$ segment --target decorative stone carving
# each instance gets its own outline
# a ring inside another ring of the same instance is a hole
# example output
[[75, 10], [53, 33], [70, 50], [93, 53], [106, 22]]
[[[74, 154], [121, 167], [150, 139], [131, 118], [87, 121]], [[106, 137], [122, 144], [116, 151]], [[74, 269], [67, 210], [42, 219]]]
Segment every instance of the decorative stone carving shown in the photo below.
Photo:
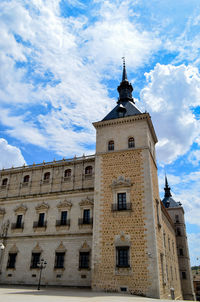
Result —
[[86, 197], [86, 198], [82, 200], [79, 204], [81, 207], [88, 206], [93, 206], [94, 204], [94, 203], [93, 199], [92, 199], [88, 197]]
[[18, 206], [15, 210], [15, 212], [16, 214], [21, 213], [25, 214], [27, 210], [27, 207], [23, 205]]
[[90, 247], [86, 241], [85, 240], [81, 247], [80, 251], [90, 251], [91, 248]]
[[57, 206], [58, 209], [61, 210], [65, 209], [70, 210], [72, 206], [72, 203], [68, 201], [65, 199], [65, 200], [60, 202]]
[[37, 243], [35, 247], [34, 246], [33, 252], [42, 252], [42, 250], [38, 242]]
[[8, 220], [2, 224], [1, 229], [1, 237], [5, 238], [6, 236], [7, 238], [8, 227], [9, 229], [10, 221]]
[[61, 252], [65, 252], [66, 250], [65, 245], [64, 247], [62, 240], [56, 250], [57, 251]]
[[49, 205], [48, 204], [43, 202], [43, 203], [39, 205], [36, 207], [36, 211], [39, 212], [45, 211], [45, 212], [49, 209]]
[[130, 235], [125, 235], [124, 232], [120, 232], [122, 233], [120, 235], [116, 235], [115, 238], [115, 246], [130, 246]]
[[132, 185], [130, 179], [125, 179], [125, 177], [123, 176], [119, 176], [117, 179], [113, 180], [112, 184], [111, 185], [112, 188], [123, 187], [130, 187]]

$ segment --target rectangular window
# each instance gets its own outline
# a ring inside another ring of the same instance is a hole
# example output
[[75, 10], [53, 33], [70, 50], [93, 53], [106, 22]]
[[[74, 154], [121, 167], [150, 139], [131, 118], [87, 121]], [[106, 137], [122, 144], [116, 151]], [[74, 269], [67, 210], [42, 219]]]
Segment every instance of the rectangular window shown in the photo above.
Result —
[[83, 224], [89, 224], [90, 222], [90, 210], [88, 209], [84, 209], [83, 214]]
[[31, 264], [31, 268], [38, 268], [38, 264], [40, 261], [40, 257], [41, 253], [32, 253]]
[[187, 279], [186, 276], [186, 272], [184, 271], [182, 271], [182, 279]]
[[15, 268], [16, 260], [17, 253], [9, 253], [8, 258], [7, 268]]
[[80, 252], [79, 263], [79, 268], [83, 268], [88, 269], [89, 267], [89, 259], [90, 253], [88, 252]]
[[56, 252], [55, 257], [55, 268], [64, 268], [64, 262], [65, 252]]
[[67, 223], [67, 211], [62, 211], [61, 214], [61, 225], [66, 225]]
[[178, 223], [179, 223], [179, 215], [175, 215], [175, 222]]
[[164, 274], [164, 260], [163, 262], [164, 255], [162, 254], [160, 254], [161, 265], [162, 277], [163, 285], [165, 283]]
[[38, 223], [38, 227], [43, 227], [44, 225], [44, 221], [45, 213], [40, 213], [39, 216]]
[[21, 228], [22, 226], [22, 215], [17, 215], [16, 228]]
[[117, 247], [116, 249], [116, 253], [117, 259], [116, 258], [117, 267], [129, 267], [129, 247]]
[[119, 193], [118, 192], [117, 197], [118, 210], [125, 210], [127, 209], [126, 202], [126, 193]]
[[184, 256], [183, 249], [181, 247], [179, 250], [179, 254], [180, 256]]

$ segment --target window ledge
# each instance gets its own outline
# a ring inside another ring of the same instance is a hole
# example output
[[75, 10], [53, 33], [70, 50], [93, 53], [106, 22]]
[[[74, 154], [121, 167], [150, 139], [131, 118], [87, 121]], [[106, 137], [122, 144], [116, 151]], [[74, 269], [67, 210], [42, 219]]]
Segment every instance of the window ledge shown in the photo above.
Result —
[[59, 271], [57, 270], [61, 271], [64, 271], [66, 269], [63, 267], [54, 267], [54, 271]]
[[85, 268], [79, 267], [78, 271], [79, 270], [80, 271], [85, 270], [86, 271], [90, 271], [92, 269], [88, 268]]

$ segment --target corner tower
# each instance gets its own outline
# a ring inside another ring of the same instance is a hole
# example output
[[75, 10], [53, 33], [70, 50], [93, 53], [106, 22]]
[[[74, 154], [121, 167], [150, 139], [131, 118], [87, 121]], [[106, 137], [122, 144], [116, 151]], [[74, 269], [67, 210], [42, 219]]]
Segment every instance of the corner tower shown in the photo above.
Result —
[[191, 269], [189, 253], [186, 230], [184, 214], [184, 210], [181, 203], [175, 201], [172, 197], [171, 190], [168, 184], [167, 177], [165, 177], [165, 185], [164, 192], [165, 190], [164, 198], [162, 201], [164, 205], [174, 224], [176, 235], [176, 243], [177, 251], [179, 266], [179, 272], [180, 276], [182, 293], [185, 300], [195, 300], [195, 297], [193, 285]]
[[122, 80], [118, 87], [119, 97], [116, 107], [101, 121], [93, 124], [96, 129], [95, 187], [93, 243], [92, 272], [92, 286], [93, 290], [112, 291], [121, 291], [158, 298], [160, 297], [160, 269], [158, 253], [158, 234], [160, 209], [157, 205], [159, 199], [157, 173], [155, 158], [155, 146], [157, 139], [149, 113], [142, 113], [136, 106], [132, 95], [133, 87], [127, 78], [126, 67], [124, 61]]

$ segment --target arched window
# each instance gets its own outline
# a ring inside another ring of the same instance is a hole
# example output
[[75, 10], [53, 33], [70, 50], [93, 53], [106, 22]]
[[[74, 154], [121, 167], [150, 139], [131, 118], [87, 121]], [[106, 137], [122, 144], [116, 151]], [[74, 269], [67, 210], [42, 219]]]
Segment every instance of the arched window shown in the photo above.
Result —
[[85, 175], [92, 175], [93, 168], [91, 167], [93, 166], [87, 166], [85, 169]]
[[44, 175], [44, 180], [47, 181], [50, 179], [50, 172], [46, 172]]
[[4, 178], [2, 181], [2, 186], [6, 186], [8, 182], [8, 178]]
[[108, 151], [113, 151], [114, 149], [114, 141], [112, 140], [111, 139], [108, 143]]
[[29, 181], [30, 176], [29, 175], [25, 175], [23, 181], [24, 183], [28, 183]]
[[135, 141], [133, 137], [130, 137], [128, 140], [128, 148], [134, 148], [135, 146]]
[[64, 177], [71, 177], [71, 169], [66, 169], [64, 173]]

